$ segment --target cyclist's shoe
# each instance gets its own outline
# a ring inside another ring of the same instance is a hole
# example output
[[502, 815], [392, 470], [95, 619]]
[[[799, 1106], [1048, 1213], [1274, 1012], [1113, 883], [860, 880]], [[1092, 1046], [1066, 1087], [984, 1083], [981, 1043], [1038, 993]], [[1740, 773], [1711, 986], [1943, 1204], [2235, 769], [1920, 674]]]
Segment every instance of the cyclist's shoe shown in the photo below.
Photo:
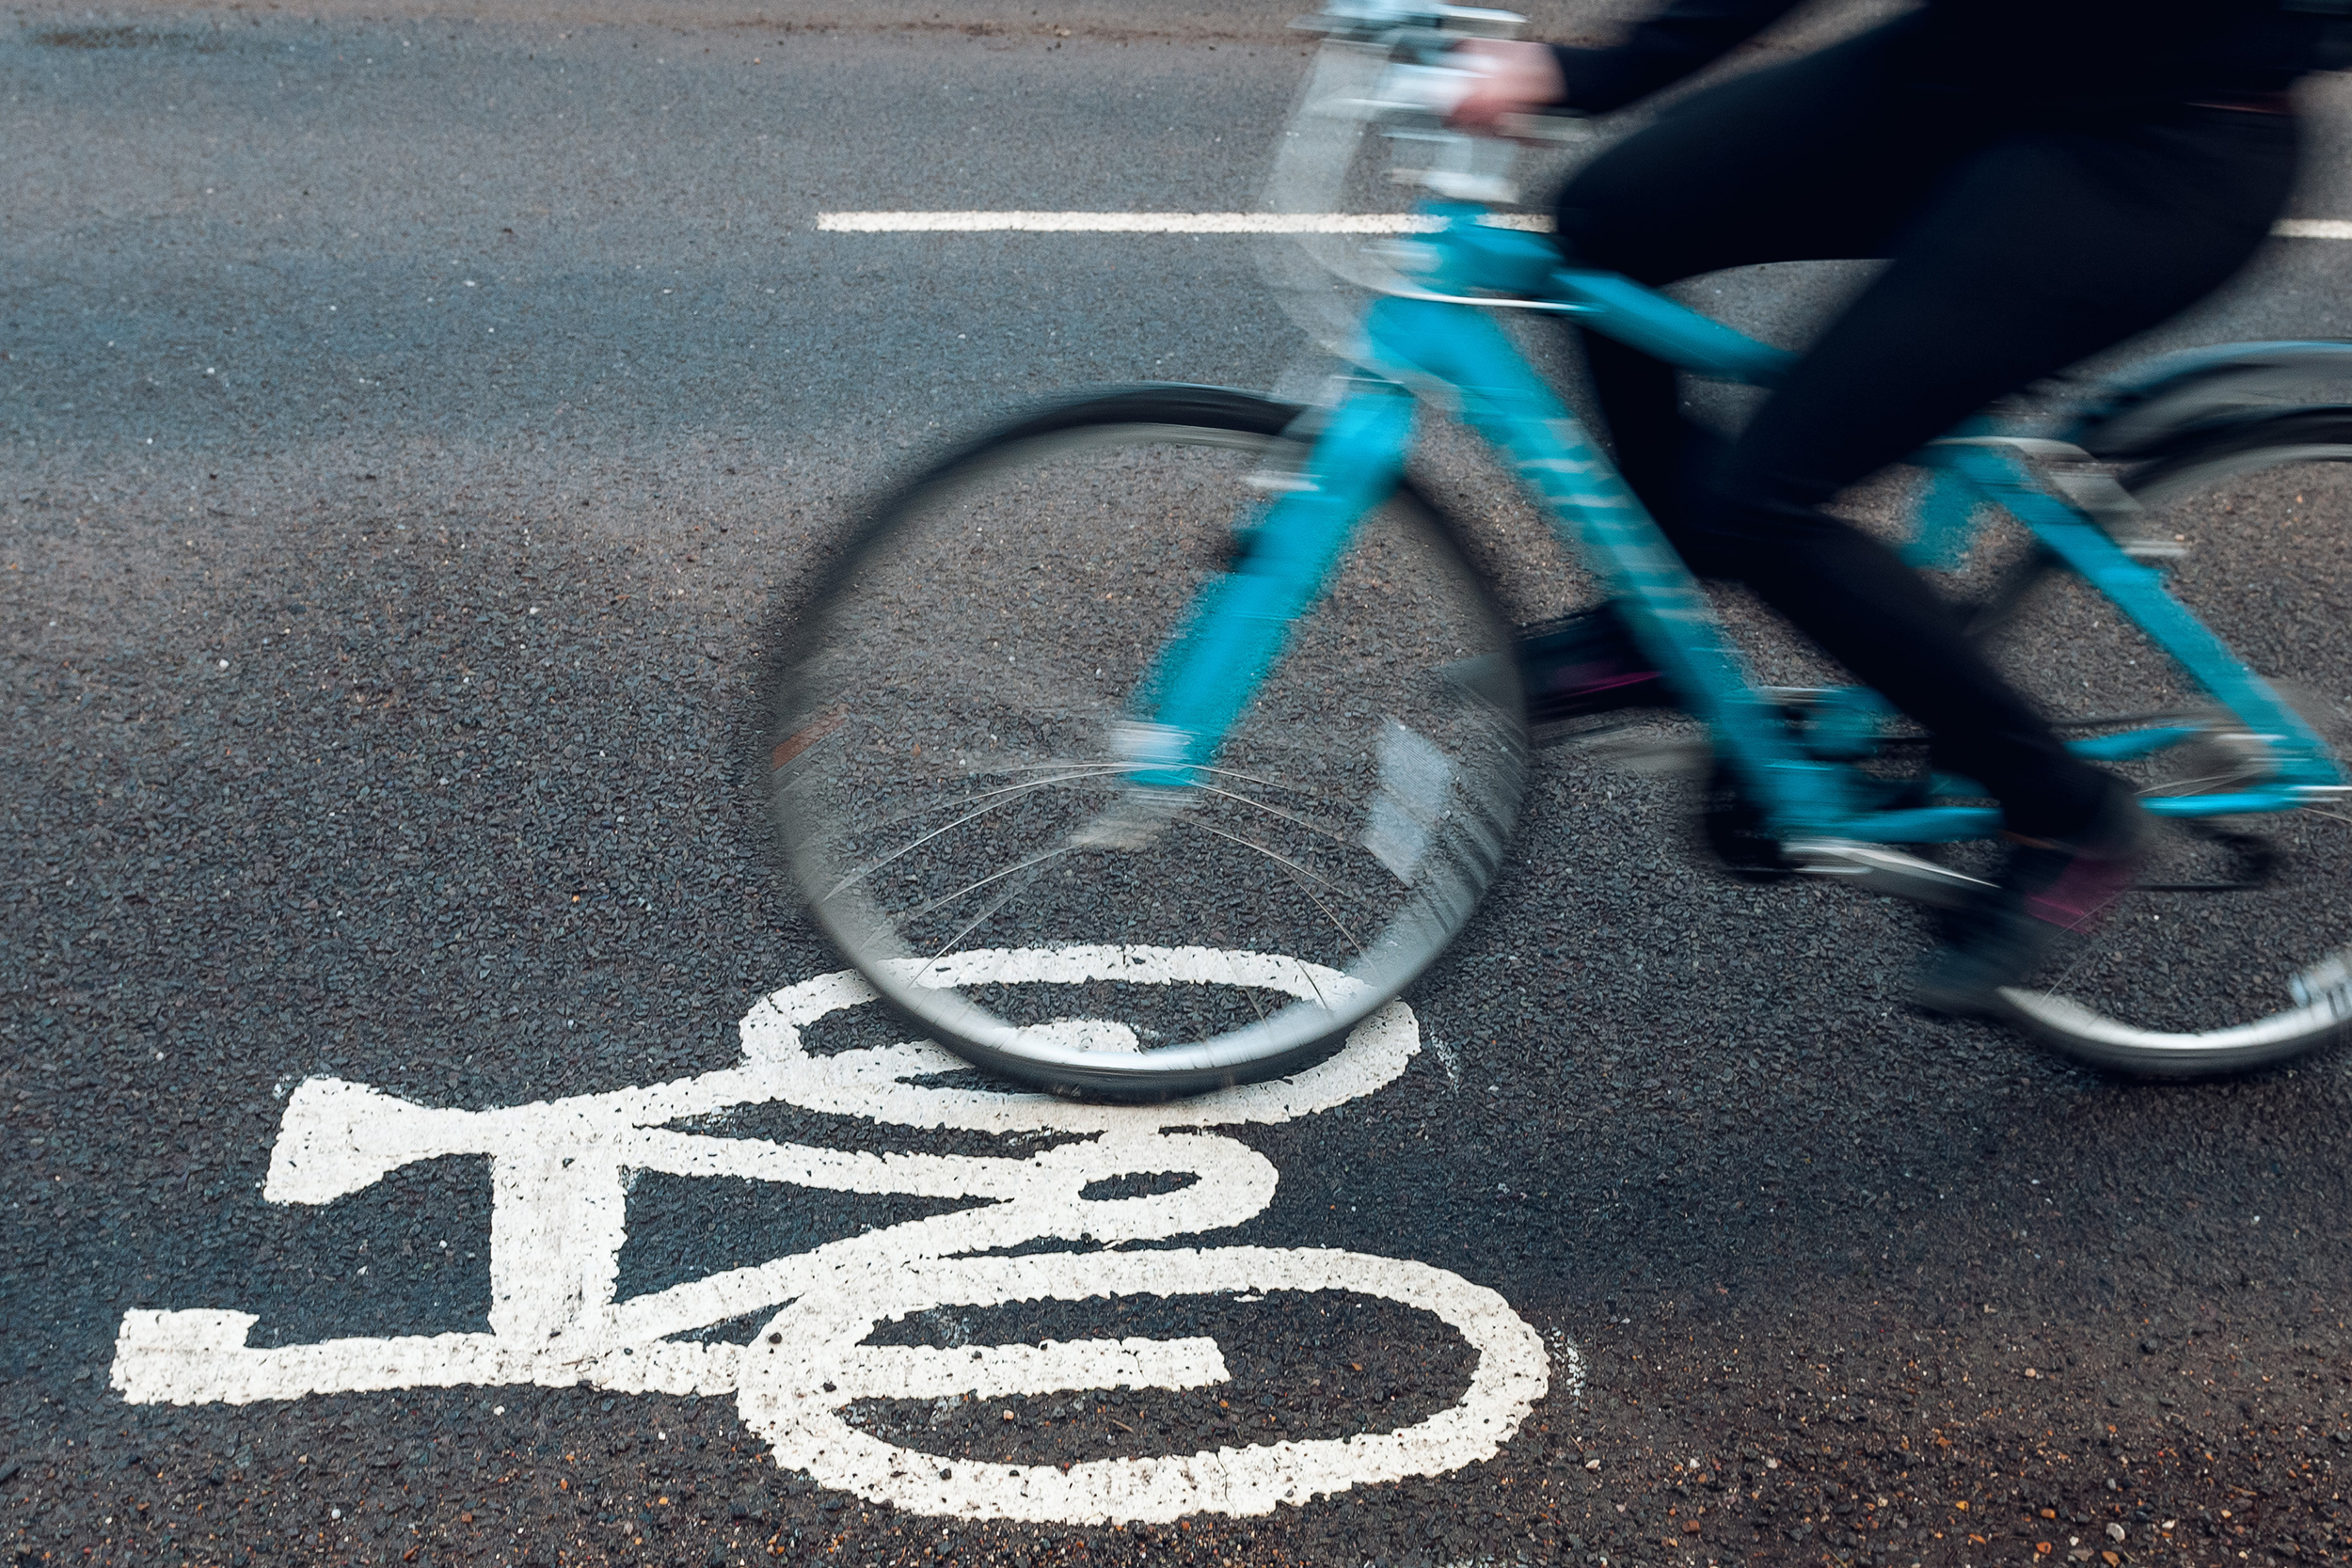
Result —
[[1552, 723], [1604, 711], [1673, 705], [1663, 676], [1644, 658], [1613, 606], [1605, 603], [1588, 610], [1518, 628], [1514, 646], [1530, 724]]
[[2078, 834], [2062, 842], [2018, 839], [1997, 888], [1976, 907], [1953, 917], [1945, 943], [1928, 961], [1915, 980], [1910, 1000], [1924, 1010], [1956, 1016], [1994, 1014], [2002, 1010], [1999, 990], [2026, 982], [2066, 934], [2090, 932], [2131, 884], [2145, 852], [2146, 818], [2131, 787], [2114, 780], [2091, 822]]

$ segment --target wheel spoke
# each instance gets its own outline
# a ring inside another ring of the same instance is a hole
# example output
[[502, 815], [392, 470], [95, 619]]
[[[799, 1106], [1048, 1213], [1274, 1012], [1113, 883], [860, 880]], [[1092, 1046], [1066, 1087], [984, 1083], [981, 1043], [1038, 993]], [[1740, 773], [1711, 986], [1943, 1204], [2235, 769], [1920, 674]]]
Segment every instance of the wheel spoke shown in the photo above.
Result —
[[[1493, 866], [1464, 865], [1460, 892], [1434, 911], [1426, 887], [1391, 879], [1366, 845], [1412, 834], [1374, 770], [1388, 716], [1427, 710], [1426, 671], [1438, 663], [1501, 652], [1510, 635], [1478, 580], [1410, 491], [1360, 521], [1322, 600], [1299, 617], [1212, 761], [1190, 768], [1184, 792], [1129, 783], [1138, 765], [1097, 747], [1121, 705], [1095, 693], [1136, 690], [1187, 625], [1201, 562], [1228, 548], [1235, 518], [1257, 503], [1242, 480], [1265, 463], [1298, 456], [1278, 444], [1297, 412], [1256, 399], [1198, 390], [1120, 394], [1092, 409], [1067, 409], [953, 457], [884, 503], [830, 577], [805, 646], [778, 666], [772, 713], [859, 715], [848, 736], [800, 746], [774, 777], [782, 840], [816, 918], [888, 1002], [979, 1068], [1050, 1086], [1163, 1097], [1295, 1071], [1403, 988], [1466, 918]], [[1439, 709], [1414, 722], [1452, 780], [1507, 824], [1524, 785], [1525, 737]], [[913, 953], [965, 964], [978, 948], [1025, 956], [949, 990], [926, 990], [901, 960]], [[1141, 1052], [1091, 1052], [1074, 1067], [1066, 1044], [1089, 1029], [1144, 1043]], [[1383, 636], [1363, 638], [1357, 622], [1381, 614]]]
[[[981, 925], [993, 916], [1013, 897], [1034, 881], [1037, 868], [1064, 851], [1057, 849], [1039, 856], [989, 879], [993, 880], [1016, 875], [1025, 870], [1031, 872], [1028, 877], [1009, 886], [977, 915], [953, 935], [930, 956], [933, 962], [954, 948]], [[984, 884], [984, 882], [963, 890], [966, 894]]]
[[2142, 797], [2163, 799], [2185, 796], [2205, 792], [2205, 786], [2231, 783], [2243, 775], [2228, 773], [2220, 773], [2182, 780], [2168, 780], [2139, 791]]
[[[1057, 846], [967, 884], [903, 914], [900, 918], [905, 924], [919, 920], [993, 883], [1072, 852], [1072, 847]], [[992, 906], [988, 912], [993, 913], [1000, 905]]]
[[1246, 806], [1338, 842], [1346, 842], [1349, 836], [1335, 829], [1292, 812], [1264, 803], [1236, 792], [1203, 784], [1196, 786], [1204, 793]]
[[1359, 954], [1363, 951], [1362, 945], [1344, 923], [1313, 892], [1309, 882], [1320, 883], [1345, 897], [1348, 891], [1307, 870], [1294, 861], [1266, 847], [1237, 834], [1228, 832], [1203, 823], [1194, 823], [1199, 830], [1251, 850], [1274, 862], [1293, 877], [1332, 924]]
[[[896, 850], [868, 863], [842, 878], [824, 896], [829, 900], [854, 884], [935, 839], [1001, 809], [1022, 795], [1037, 792], [1076, 779], [1099, 777], [1117, 768], [1106, 768], [1082, 774], [1072, 774], [995, 791], [978, 798], [991, 803], [923, 834]], [[907, 814], [892, 820], [910, 820], [915, 814]], [[880, 821], [872, 827], [888, 825]]]

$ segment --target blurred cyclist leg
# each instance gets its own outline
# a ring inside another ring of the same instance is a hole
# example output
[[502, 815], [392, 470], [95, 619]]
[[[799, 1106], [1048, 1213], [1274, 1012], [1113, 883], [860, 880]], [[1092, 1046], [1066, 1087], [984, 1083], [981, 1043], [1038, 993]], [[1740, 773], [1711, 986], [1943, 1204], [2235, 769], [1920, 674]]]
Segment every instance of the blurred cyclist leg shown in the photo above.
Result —
[[[2137, 819], [2105, 775], [2072, 757], [2042, 719], [1966, 639], [1951, 608], [1884, 544], [1820, 510], [1832, 496], [1942, 434], [1991, 401], [2166, 320], [2209, 293], [2251, 257], [2285, 201], [2296, 166], [2296, 127], [2285, 114], [2175, 104], [2124, 115], [2033, 111], [1905, 85], [1909, 23], [1898, 22], [1837, 47], [1697, 93], [1580, 172], [1559, 199], [1562, 242], [1576, 260], [1659, 284], [1741, 263], [1805, 258], [1884, 257], [1890, 264], [1837, 316], [1736, 439], [1700, 462], [1676, 408], [1673, 372], [1622, 346], [1592, 341], [1594, 377], [1628, 474], [1697, 571], [1742, 579], [1827, 652], [1936, 736], [1942, 759], [1979, 779], [2000, 802], [2009, 830], [2058, 857], [2020, 856], [2009, 882], [2023, 908], [2054, 878], [2125, 879]], [[2043, 898], [2043, 907], [2091, 912], [2111, 895], [2091, 884]]]

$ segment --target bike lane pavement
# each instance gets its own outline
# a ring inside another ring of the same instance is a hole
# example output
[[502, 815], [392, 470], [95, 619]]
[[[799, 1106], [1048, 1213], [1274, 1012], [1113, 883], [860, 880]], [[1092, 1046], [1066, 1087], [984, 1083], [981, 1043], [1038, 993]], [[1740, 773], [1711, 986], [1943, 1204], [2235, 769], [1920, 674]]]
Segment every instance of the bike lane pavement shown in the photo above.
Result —
[[[0, 1493], [18, 1560], [117, 1562], [967, 1560], [1835, 1562], [2295, 1560], [2339, 1552], [2345, 1395], [2342, 1074], [2329, 1063], [2241, 1087], [2152, 1092], [2084, 1079], [1992, 1029], [1908, 1022], [1891, 999], [1923, 932], [1904, 915], [1815, 890], [1743, 889], [1686, 863], [1677, 788], [1553, 757], [1491, 909], [1409, 999], [1418, 1049], [1375, 1087], [1306, 1115], [1184, 1130], [953, 1125], [763, 1081], [723, 1105], [662, 1089], [754, 1071], [742, 1021], [840, 968], [772, 885], [733, 743], [770, 597], [862, 487], [908, 458], [884, 420], [778, 436], [700, 391], [740, 357], [723, 311], [677, 327], [664, 291], [623, 280], [679, 377], [641, 404], [583, 370], [522, 398], [481, 342], [421, 356], [469, 373], [287, 436], [283, 421], [326, 377], [262, 396], [207, 374], [157, 422], [130, 374], [88, 375], [11, 451], [8, 940], [0, 1085], [8, 1163]], [[1490, 1362], [1512, 1370], [1484, 1434], [1438, 1434], [1389, 1480], [1309, 1449], [1312, 1470], [1189, 1459], [1416, 1432], [1468, 1405]], [[97, 365], [103, 300], [61, 286], [36, 336]], [[823, 1060], [907, 1043], [852, 1007], [799, 1027]], [[941, 269], [927, 252], [867, 294], [935, 338], [906, 306]], [[350, 279], [328, 269], [262, 313], [320, 319]], [[1028, 1204], [1043, 1231], [968, 1252], [977, 1217]], [[825, 390], [894, 378], [862, 357], [852, 319]], [[447, 404], [512, 420], [477, 442], [428, 426]], [[789, 1370], [729, 1382], [707, 1369], [746, 1348]], [[800, 1296], [777, 1259], [845, 1260]], [[1194, 363], [1246, 380], [1229, 343], [1190, 341]], [[501, 1173], [504, 1136], [565, 1153]], [[305, 37], [294, 75], [357, 48]], [[1123, 1213], [1155, 1234], [1064, 1235]], [[1057, 281], [1104, 298], [1083, 255]], [[1087, 1164], [1124, 1137], [1152, 1161]], [[817, 296], [861, 297], [813, 261]], [[238, 59], [186, 47], [174, 70]]]
[[[6, 1448], [11, 1546], [28, 1561], [747, 1561], [844, 1552], [879, 1560], [1624, 1561], [1996, 1561], [2033, 1552], [2332, 1551], [2343, 1444], [2341, 1071], [2327, 1062], [2249, 1085], [2158, 1092], [2087, 1080], [1992, 1029], [1905, 1022], [1890, 999], [1918, 933], [1900, 912], [1814, 890], [1730, 885], [1686, 859], [1675, 788], [1552, 758], [1494, 901], [1342, 1091], [1249, 1090], [1282, 1112], [1009, 1110], [874, 1016], [771, 879], [732, 751], [761, 637], [748, 511], [700, 510], [659, 553], [524, 499], [512, 514], [422, 485], [392, 503], [345, 501], [296, 525], [313, 547], [226, 530], [189, 569], [153, 548], [169, 515], [153, 501], [24, 551], [69, 626], [14, 659], [22, 863], [10, 928]], [[1615, 962], [1558, 956], [1585, 921], [1613, 935]]]

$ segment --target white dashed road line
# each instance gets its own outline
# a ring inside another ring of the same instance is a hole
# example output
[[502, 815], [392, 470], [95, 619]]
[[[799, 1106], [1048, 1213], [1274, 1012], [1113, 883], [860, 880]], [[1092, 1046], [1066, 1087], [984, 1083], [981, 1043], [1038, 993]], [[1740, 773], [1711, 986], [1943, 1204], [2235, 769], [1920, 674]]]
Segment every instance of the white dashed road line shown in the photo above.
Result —
[[2334, 240], [2352, 240], [2352, 221], [2327, 219], [2287, 219], [2275, 225], [2272, 233], [2278, 237]]
[[[819, 213], [818, 231], [850, 233], [931, 232], [1148, 233], [1156, 234], [1386, 234], [1424, 231], [1438, 228], [1439, 220], [1411, 214], [1121, 213], [1103, 212], [970, 211], [962, 212], [857, 212]], [[1498, 226], [1542, 231], [1551, 227], [1549, 218], [1502, 214], [1492, 219]]]
[[[932, 232], [960, 233], [1000, 232], [1183, 234], [1390, 234], [1432, 230], [1440, 220], [1411, 214], [1136, 213], [1023, 211], [861, 212], [819, 213], [817, 227], [819, 232], [854, 233]], [[2273, 226], [2276, 237], [2352, 241], [2352, 219], [2287, 219]], [[1497, 214], [1486, 220], [1498, 227], [1549, 232], [1552, 220], [1542, 215]]]

